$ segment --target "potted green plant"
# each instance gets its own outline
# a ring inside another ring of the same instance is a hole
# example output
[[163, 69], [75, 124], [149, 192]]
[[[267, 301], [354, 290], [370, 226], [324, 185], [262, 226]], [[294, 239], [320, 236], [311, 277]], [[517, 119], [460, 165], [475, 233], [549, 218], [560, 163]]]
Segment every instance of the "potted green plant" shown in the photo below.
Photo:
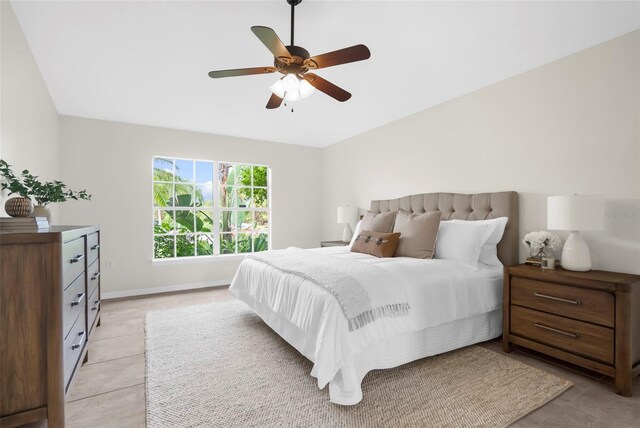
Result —
[[[4, 179], [2, 183], [3, 190], [7, 189], [12, 193], [18, 193], [22, 196], [28, 198], [33, 198], [37, 204], [32, 210], [34, 216], [42, 217], [46, 217], [49, 222], [51, 221], [51, 212], [46, 206], [51, 203], [55, 203], [64, 202], [71, 199], [76, 200], [91, 200], [91, 195], [84, 190], [78, 191], [68, 190], [66, 185], [58, 180], [42, 182], [27, 170], [23, 170], [20, 179], [11, 171], [11, 166], [5, 160], [0, 160], [0, 172]], [[19, 189], [21, 193], [17, 191]]]
[[4, 160], [0, 160], [0, 174], [2, 174], [3, 179], [1, 183], [2, 190], [7, 190], [9, 196], [16, 194], [20, 196], [8, 199], [5, 204], [5, 210], [8, 215], [12, 217], [27, 217], [31, 215], [34, 209], [33, 203], [29, 197], [29, 187], [24, 184], [12, 171], [9, 164], [7, 164]]

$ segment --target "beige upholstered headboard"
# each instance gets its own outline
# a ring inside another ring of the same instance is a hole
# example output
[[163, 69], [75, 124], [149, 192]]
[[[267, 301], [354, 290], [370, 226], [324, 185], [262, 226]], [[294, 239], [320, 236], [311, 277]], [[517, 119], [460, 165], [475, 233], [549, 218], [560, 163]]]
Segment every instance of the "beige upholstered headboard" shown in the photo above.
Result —
[[502, 217], [508, 217], [508, 222], [502, 239], [497, 247], [498, 257], [505, 266], [515, 265], [519, 263], [519, 221], [518, 198], [517, 192], [510, 191], [506, 192], [472, 194], [444, 193], [430, 193], [413, 195], [391, 200], [376, 200], [371, 202], [371, 210], [375, 212], [395, 211], [399, 209], [418, 214], [425, 212], [442, 211], [442, 220], [460, 219], [465, 220], [481, 220]]

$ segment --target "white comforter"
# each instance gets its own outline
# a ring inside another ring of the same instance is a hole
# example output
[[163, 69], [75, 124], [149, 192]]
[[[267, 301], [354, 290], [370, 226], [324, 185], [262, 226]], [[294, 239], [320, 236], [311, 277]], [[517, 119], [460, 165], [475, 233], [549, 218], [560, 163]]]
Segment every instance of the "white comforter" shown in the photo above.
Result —
[[[462, 263], [450, 260], [425, 260], [409, 258], [381, 258], [350, 252], [344, 247], [329, 247], [310, 251], [341, 257], [357, 258], [367, 263], [376, 264], [398, 279], [398, 286], [405, 287], [411, 309], [409, 316], [383, 319], [354, 331], [349, 331], [348, 324], [335, 298], [326, 290], [310, 281], [292, 274], [284, 273], [257, 260], [246, 259], [241, 264], [230, 287], [231, 292], [249, 305], [275, 330], [314, 364], [311, 375], [317, 378], [318, 386], [322, 388], [339, 376], [341, 385], [357, 382], [358, 388], [361, 379], [344, 379], [345, 373], [340, 373], [343, 367], [352, 366], [357, 355], [395, 336], [490, 312], [502, 307], [501, 269], [481, 267], [478, 271]], [[344, 405], [337, 399], [331, 394], [331, 400]]]

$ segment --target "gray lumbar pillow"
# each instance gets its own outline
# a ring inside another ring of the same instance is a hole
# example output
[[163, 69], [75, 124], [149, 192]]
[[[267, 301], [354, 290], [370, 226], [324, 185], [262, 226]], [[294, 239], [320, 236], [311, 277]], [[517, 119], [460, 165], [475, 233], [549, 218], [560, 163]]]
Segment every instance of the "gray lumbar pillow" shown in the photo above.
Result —
[[377, 213], [372, 211], [367, 211], [363, 217], [361, 225], [361, 230], [365, 230], [374, 232], [389, 233], [393, 232], [394, 223], [396, 215], [396, 211], [390, 212]]
[[397, 212], [395, 219], [394, 232], [401, 233], [400, 241], [395, 253], [395, 257], [409, 257], [425, 259], [429, 259], [433, 258], [436, 239], [440, 222], [441, 215], [441, 211], [429, 212], [417, 215], [401, 210]]

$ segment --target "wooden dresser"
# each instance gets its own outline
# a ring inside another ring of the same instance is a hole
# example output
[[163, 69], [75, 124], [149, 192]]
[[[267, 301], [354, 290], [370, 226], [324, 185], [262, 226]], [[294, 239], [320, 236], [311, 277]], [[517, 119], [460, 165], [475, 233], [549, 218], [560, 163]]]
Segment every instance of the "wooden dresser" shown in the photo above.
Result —
[[562, 269], [546, 270], [534, 266], [520, 265], [505, 268], [503, 293], [504, 301], [503, 350], [511, 353], [513, 343], [615, 378], [615, 388], [617, 393], [624, 396], [632, 396], [632, 378], [640, 373], [640, 276], [602, 271], [574, 272]]
[[48, 418], [48, 427], [64, 427], [64, 414], [65, 394], [81, 361], [87, 361], [87, 344], [92, 330], [100, 321], [100, 232], [98, 227], [72, 227], [61, 226], [35, 231], [0, 231], [0, 380], [0, 427], [11, 427]]

